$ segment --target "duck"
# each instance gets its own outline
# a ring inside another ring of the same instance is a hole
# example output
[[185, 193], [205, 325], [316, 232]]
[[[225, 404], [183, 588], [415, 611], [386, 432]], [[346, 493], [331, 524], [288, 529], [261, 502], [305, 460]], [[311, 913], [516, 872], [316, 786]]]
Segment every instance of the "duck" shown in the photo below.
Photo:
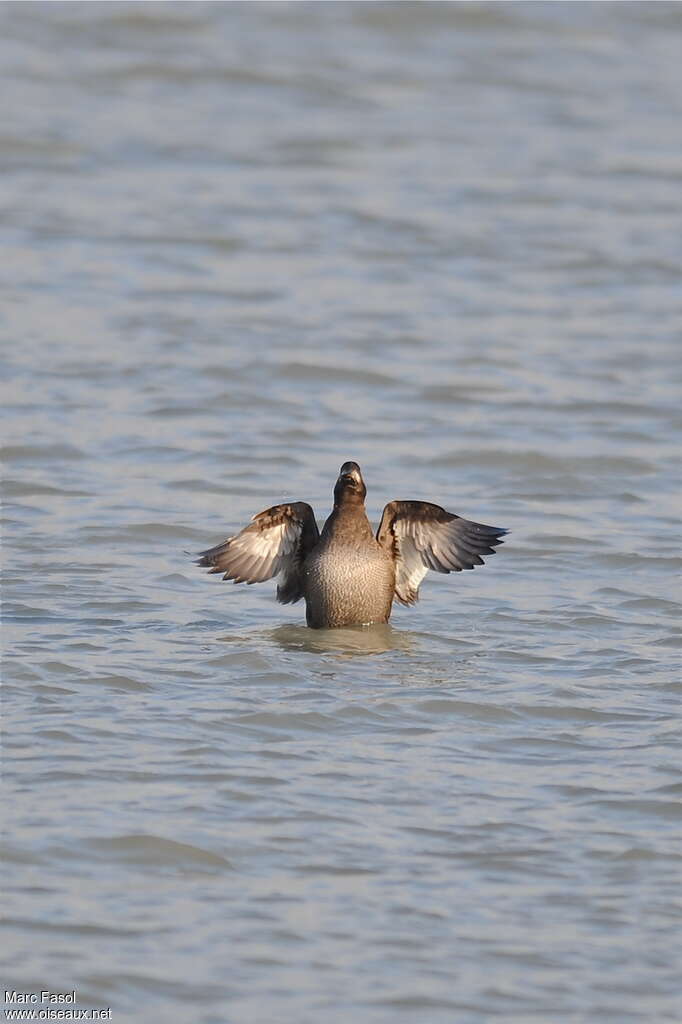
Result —
[[197, 554], [196, 564], [235, 583], [254, 584], [277, 578], [277, 601], [289, 605], [305, 599], [307, 625], [315, 630], [388, 623], [395, 600], [406, 607], [418, 602], [420, 585], [429, 571], [447, 574], [484, 565], [483, 556], [491, 556], [509, 530], [470, 521], [429, 502], [417, 500], [392, 500], [385, 506], [376, 534], [371, 527], [365, 508], [366, 488], [359, 464], [349, 460], [342, 465], [334, 487], [334, 506], [320, 533], [312, 506], [302, 501], [275, 505], [253, 516], [248, 526], [219, 544]]

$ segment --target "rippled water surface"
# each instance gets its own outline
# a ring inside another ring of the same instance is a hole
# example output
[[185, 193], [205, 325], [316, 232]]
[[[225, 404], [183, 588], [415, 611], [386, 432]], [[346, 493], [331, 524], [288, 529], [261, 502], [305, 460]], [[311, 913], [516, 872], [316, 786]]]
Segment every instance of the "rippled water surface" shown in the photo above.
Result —
[[[112, 1020], [248, 1024], [680, 1021], [681, 840], [679, 455], [680, 451], [682, 15], [681, 4], [5, 4], [0, 9], [0, 219], [3, 377], [4, 609], [5, 987], [77, 992], [79, 1007], [112, 1007]], [[198, 570], [186, 555], [220, 540], [261, 509], [284, 499], [307, 499], [324, 519], [339, 464], [349, 458], [362, 463], [373, 520], [390, 498], [421, 498], [512, 531], [501, 551], [475, 572], [427, 578], [417, 608], [396, 610], [390, 627], [310, 632], [301, 607], [276, 605], [273, 584], [236, 588]]]

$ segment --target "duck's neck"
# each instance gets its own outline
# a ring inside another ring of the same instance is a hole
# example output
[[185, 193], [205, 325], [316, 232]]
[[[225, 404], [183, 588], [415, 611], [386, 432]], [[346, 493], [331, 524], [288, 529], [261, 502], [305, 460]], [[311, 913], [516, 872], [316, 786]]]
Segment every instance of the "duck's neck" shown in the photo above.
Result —
[[325, 525], [324, 532], [329, 536], [349, 535], [355, 541], [374, 536], [365, 510], [364, 501], [344, 498], [340, 501], [335, 502], [332, 512]]

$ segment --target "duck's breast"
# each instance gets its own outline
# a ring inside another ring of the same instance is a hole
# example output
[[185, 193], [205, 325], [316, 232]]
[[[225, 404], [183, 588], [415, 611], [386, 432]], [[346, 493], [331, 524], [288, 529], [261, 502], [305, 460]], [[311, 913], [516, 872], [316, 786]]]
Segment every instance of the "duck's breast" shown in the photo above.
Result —
[[332, 542], [318, 545], [304, 563], [304, 593], [306, 601], [308, 625], [319, 628], [387, 621], [390, 615], [395, 583], [395, 571], [392, 559], [372, 538], [372, 543], [353, 544]]

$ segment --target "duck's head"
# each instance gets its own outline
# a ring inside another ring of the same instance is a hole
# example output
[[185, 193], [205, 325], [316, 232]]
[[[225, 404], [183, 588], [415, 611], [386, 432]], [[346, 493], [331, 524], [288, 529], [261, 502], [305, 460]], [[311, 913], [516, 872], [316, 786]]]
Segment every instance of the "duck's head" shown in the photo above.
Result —
[[347, 501], [363, 503], [366, 495], [366, 489], [359, 465], [355, 462], [349, 461], [342, 464], [334, 489], [334, 497], [337, 504]]

